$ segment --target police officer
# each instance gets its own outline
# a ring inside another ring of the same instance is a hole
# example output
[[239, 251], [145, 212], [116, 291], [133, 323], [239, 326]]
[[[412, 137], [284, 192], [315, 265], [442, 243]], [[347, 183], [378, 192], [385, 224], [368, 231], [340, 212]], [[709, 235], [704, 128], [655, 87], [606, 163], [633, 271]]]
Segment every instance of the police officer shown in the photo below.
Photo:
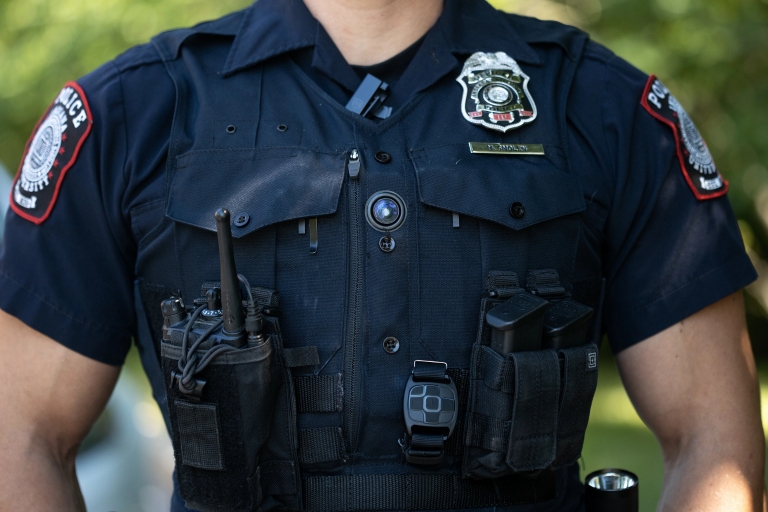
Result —
[[[664, 510], [754, 510], [762, 507], [764, 451], [755, 368], [746, 331], [740, 290], [755, 278], [725, 194], [728, 186], [685, 110], [658, 78], [644, 75], [572, 27], [499, 13], [481, 0], [366, 1], [260, 0], [251, 7], [216, 21], [161, 35], [61, 89], [30, 139], [15, 181], [0, 264], [0, 362], [2, 385], [0, 508], [4, 510], [77, 510], [83, 507], [74, 472], [76, 448], [104, 407], [133, 336], [175, 444], [178, 479], [172, 510], [293, 509], [576, 511], [582, 502], [577, 464], [594, 384], [595, 344], [606, 331], [630, 396], [641, 416], [659, 438], [665, 457]], [[243, 453], [251, 437], [236, 428], [233, 397], [213, 405], [180, 398], [169, 373], [174, 350], [162, 336], [161, 300], [174, 296], [190, 304], [202, 294], [201, 283], [220, 279], [213, 211], [229, 209], [237, 268], [256, 289], [279, 292], [279, 332], [272, 331], [272, 348], [285, 372], [278, 394], [250, 404], [269, 434], [259, 453]], [[495, 303], [523, 294], [556, 303], [570, 298], [595, 310], [584, 345], [565, 350], [539, 349], [503, 357], [489, 351], [484, 313]], [[427, 388], [450, 382], [457, 396], [420, 402], [422, 411], [450, 412], [457, 424], [441, 429], [407, 430], [402, 391], [413, 378]], [[501, 396], [508, 411], [487, 409]]]

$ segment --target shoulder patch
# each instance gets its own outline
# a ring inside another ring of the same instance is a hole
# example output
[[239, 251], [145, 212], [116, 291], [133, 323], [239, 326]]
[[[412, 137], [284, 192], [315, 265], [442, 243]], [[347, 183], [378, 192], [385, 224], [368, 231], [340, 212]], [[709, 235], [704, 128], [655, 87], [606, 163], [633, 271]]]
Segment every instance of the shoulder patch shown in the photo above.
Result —
[[677, 153], [683, 175], [697, 199], [702, 200], [717, 198], [727, 193], [729, 183], [723, 179], [718, 170], [707, 146], [695, 125], [682, 106], [662, 83], [652, 74], [648, 80], [641, 101], [642, 106], [655, 118], [671, 127], [675, 136]]
[[54, 206], [63, 180], [68, 170], [74, 165], [80, 149], [91, 130], [93, 119], [86, 97], [79, 85], [73, 82], [68, 82], [40, 120], [29, 140], [11, 191], [10, 205], [16, 214], [36, 224], [40, 224], [48, 218]]

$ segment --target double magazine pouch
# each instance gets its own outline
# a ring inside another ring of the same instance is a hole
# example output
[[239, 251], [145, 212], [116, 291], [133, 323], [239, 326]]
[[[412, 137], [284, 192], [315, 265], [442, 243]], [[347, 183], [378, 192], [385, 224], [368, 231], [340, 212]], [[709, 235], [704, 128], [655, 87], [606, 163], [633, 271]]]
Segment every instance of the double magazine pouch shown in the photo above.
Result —
[[[580, 456], [592, 400], [597, 384], [597, 345], [582, 342], [577, 346], [514, 351], [504, 355], [494, 348], [494, 334], [485, 320], [488, 311], [502, 303], [502, 299], [484, 298], [481, 305], [481, 321], [478, 339], [472, 350], [462, 473], [465, 478], [496, 478], [514, 473], [528, 473], [549, 468], [561, 467], [575, 462]], [[525, 291], [518, 288], [506, 289], [507, 296], [514, 296]], [[545, 313], [551, 319], [552, 308]]]
[[[161, 345], [162, 369], [167, 384], [168, 402], [179, 491], [189, 507], [203, 511], [226, 510], [255, 510], [263, 502], [263, 473], [271, 465], [260, 457], [274, 425], [295, 425], [293, 409], [285, 406], [286, 394], [292, 390], [289, 373], [282, 360], [282, 342], [276, 318], [265, 317], [263, 339], [258, 342], [248, 341], [246, 346], [223, 352], [212, 359], [194, 378], [192, 393], [181, 385], [179, 364], [183, 341], [178, 330], [165, 337]], [[210, 340], [202, 343], [191, 357], [204, 362], [207, 353], [215, 347]], [[271, 446], [268, 451], [280, 458], [291, 459], [291, 446]], [[186, 343], [192, 344], [196, 341], [193, 330]]]

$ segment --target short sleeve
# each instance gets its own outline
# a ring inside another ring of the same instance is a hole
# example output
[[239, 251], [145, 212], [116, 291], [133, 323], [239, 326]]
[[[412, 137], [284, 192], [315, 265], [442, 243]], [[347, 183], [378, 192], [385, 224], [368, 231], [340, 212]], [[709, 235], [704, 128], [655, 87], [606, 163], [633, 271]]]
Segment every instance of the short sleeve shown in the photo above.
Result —
[[594, 188], [596, 197], [606, 211], [601, 256], [606, 286], [603, 325], [614, 351], [618, 352], [659, 332], [744, 287], [756, 278], [756, 273], [745, 251], [734, 213], [726, 195], [718, 194], [705, 200], [693, 190], [678, 152], [678, 145], [682, 143], [671, 126], [652, 114], [641, 102], [649, 84], [649, 77], [603, 49], [597, 49], [588, 59], [582, 74], [592, 90], [589, 100], [582, 101], [582, 112], [573, 113], [574, 124], [585, 128], [587, 118], [602, 121], [582, 130], [578, 143], [589, 146], [598, 157], [594, 158], [596, 175], [587, 186]]
[[[119, 72], [113, 64], [108, 64], [62, 90], [33, 133], [19, 168], [16, 184], [27, 188], [16, 187], [11, 193], [12, 210], [7, 214], [4, 238], [0, 255], [0, 308], [37, 330], [79, 353], [96, 360], [113, 365], [121, 365], [130, 346], [134, 319], [132, 290], [135, 249], [132, 236], [122, 211], [126, 182], [123, 172], [126, 155], [126, 130]], [[68, 112], [78, 113], [82, 106], [88, 108], [88, 115], [81, 114], [81, 124]], [[91, 121], [90, 131], [84, 136], [78, 129], [87, 121]], [[37, 215], [31, 206], [40, 206], [41, 200], [46, 210]], [[55, 185], [55, 194], [45, 195]], [[65, 175], [58, 171], [67, 166]], [[39, 183], [31, 183], [39, 175]]]

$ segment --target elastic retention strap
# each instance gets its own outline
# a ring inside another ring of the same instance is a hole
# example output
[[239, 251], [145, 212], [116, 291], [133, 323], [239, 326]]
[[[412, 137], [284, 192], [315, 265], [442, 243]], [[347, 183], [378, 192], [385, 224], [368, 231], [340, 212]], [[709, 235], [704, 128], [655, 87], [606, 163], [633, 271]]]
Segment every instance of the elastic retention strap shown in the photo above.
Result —
[[385, 510], [439, 510], [502, 506], [542, 502], [554, 498], [556, 492], [555, 473], [546, 470], [537, 479], [514, 475], [491, 480], [465, 480], [456, 475], [421, 474], [399, 475], [358, 475], [311, 477], [304, 479], [304, 489], [305, 509], [312, 512], [330, 511]]
[[565, 288], [561, 285], [559, 276], [556, 270], [552, 269], [545, 269], [543, 270], [528, 270], [526, 278], [526, 287], [530, 292], [543, 298], [561, 296], [565, 294]]
[[338, 461], [342, 459], [346, 450], [342, 435], [341, 427], [326, 427], [328, 428], [306, 429], [299, 429], [299, 444], [298, 448], [299, 460], [301, 464], [312, 464], [324, 462]]
[[294, 377], [294, 385], [296, 394], [297, 410], [300, 413], [319, 412], [340, 412], [342, 409], [343, 399], [343, 389], [341, 381], [341, 374], [335, 374], [331, 375], [305, 376]]

